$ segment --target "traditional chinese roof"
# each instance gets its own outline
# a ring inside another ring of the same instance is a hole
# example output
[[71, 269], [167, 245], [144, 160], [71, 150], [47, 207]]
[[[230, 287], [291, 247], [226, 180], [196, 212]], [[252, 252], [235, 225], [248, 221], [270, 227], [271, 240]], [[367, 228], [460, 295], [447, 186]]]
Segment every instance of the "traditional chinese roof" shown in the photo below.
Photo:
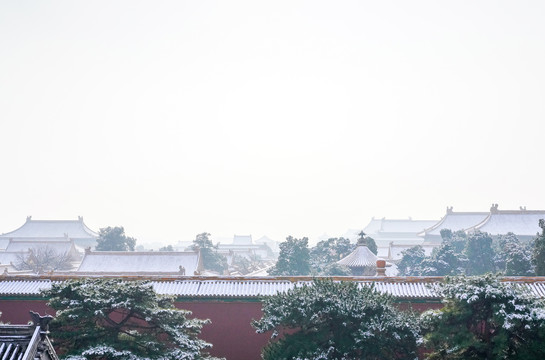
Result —
[[147, 274], [151, 273], [166, 274], [180, 274], [183, 268], [186, 275], [194, 275], [195, 271], [200, 271], [200, 256], [198, 252], [136, 252], [114, 251], [87, 251], [77, 271], [78, 273], [97, 274]]
[[451, 207], [449, 207], [445, 216], [438, 222], [418, 233], [417, 236], [440, 236], [440, 231], [443, 229], [448, 229], [455, 231], [464, 230], [477, 224], [484, 220], [489, 214], [488, 212], [453, 212]]
[[358, 245], [355, 250], [345, 257], [337, 262], [338, 264], [346, 266], [352, 268], [358, 268], [369, 267], [376, 268], [376, 262], [379, 258], [369, 250], [367, 246], [362, 245]]
[[478, 231], [486, 232], [492, 235], [499, 235], [511, 232], [519, 236], [525, 236], [532, 237], [541, 232], [541, 228], [539, 226], [539, 219], [545, 219], [545, 210], [526, 210], [524, 207], [519, 210], [498, 210], [497, 205], [492, 207], [490, 214], [485, 219], [465, 231], [469, 232]]
[[254, 244], [251, 235], [234, 235], [233, 240], [233, 245], [250, 245]]
[[44, 360], [59, 360], [46, 334], [47, 329], [39, 324], [33, 325], [6, 325], [2, 324], [0, 327], [0, 358], [6, 360], [33, 360], [37, 359]]
[[393, 241], [397, 243], [402, 242], [409, 243], [422, 242], [422, 239], [417, 234], [426, 228], [435, 224], [436, 220], [414, 220], [410, 218], [408, 219], [385, 219], [387, 218], [377, 219], [373, 218], [371, 221], [363, 230], [366, 234], [374, 239], [378, 243], [384, 244]]
[[46, 239], [57, 239], [62, 238], [81, 239], [98, 238], [98, 234], [87, 227], [84, 223], [82, 217], [79, 217], [78, 220], [34, 220], [29, 216], [24, 224], [19, 228], [11, 232], [0, 235], [0, 239], [31, 239], [35, 240]]

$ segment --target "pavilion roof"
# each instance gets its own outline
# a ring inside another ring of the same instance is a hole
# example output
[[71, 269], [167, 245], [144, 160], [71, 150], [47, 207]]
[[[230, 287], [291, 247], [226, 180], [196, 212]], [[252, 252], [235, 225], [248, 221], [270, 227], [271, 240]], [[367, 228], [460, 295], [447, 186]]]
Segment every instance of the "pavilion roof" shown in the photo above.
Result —
[[363, 245], [358, 245], [351, 253], [336, 263], [352, 268], [356, 268], [371, 267], [376, 268], [376, 262], [378, 258], [375, 254], [370, 251], [367, 246]]

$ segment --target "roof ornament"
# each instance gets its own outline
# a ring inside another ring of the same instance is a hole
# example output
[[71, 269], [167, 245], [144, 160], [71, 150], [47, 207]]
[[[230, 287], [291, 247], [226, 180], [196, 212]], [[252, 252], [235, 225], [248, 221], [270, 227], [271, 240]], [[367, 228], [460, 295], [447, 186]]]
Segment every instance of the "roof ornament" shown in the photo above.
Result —
[[186, 274], [186, 270], [184, 266], [180, 265], [179, 267], [179, 271], [180, 275], [184, 275]]
[[32, 217], [33, 216], [27, 216], [26, 220], [27, 222], [31, 221]]
[[357, 241], [357, 245], [359, 246], [362, 245], [366, 245], [365, 238], [366, 234], [363, 230], [358, 234], [359, 236], [359, 237]]
[[497, 214], [499, 212], [498, 208], [498, 204], [492, 204], [491, 209], [490, 207], [490, 212], [493, 214]]
[[525, 212], [527, 210], [525, 205], [524, 207], [522, 206], [521, 206], [519, 207], [521, 212]]
[[453, 214], [453, 208], [452, 206], [448, 207], [447, 205], [447, 208], [446, 213], [449, 214]]
[[78, 216], [78, 221], [83, 222], [83, 217], [82, 216]]
[[41, 332], [42, 334], [46, 334], [49, 333], [49, 323], [53, 320], [53, 316], [49, 315], [42, 316], [41, 317], [39, 313], [32, 311], [30, 311], [31, 318], [34, 325], [35, 326], [40, 326]]

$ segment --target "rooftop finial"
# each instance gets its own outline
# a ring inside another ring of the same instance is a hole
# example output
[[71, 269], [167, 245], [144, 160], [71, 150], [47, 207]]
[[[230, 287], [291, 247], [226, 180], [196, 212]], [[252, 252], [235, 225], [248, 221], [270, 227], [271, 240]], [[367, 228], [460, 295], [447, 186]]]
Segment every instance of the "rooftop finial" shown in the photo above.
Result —
[[31, 221], [32, 217], [33, 216], [27, 216], [26, 221], [28, 221], [26, 222]]
[[452, 214], [453, 212], [453, 208], [452, 206], [448, 207], [447, 205], [447, 214]]
[[490, 207], [490, 212], [493, 213], [497, 213], [499, 212], [498, 208], [498, 204], [492, 204], [491, 209]]

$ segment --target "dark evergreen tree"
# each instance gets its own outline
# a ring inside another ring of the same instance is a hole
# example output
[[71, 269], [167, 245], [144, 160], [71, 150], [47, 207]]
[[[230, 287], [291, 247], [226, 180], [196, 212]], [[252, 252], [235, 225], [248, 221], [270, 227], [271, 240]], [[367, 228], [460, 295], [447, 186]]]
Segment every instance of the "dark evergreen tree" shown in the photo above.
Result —
[[425, 341], [423, 346], [432, 351], [426, 359], [433, 360], [496, 359], [507, 359], [524, 360], [545, 358], [545, 310], [542, 303], [525, 293], [517, 285], [504, 282], [491, 274], [478, 277], [447, 277], [438, 290], [443, 299], [444, 305], [442, 309], [425, 312], [420, 318]]
[[190, 360], [213, 359], [207, 355], [206, 350], [212, 346], [199, 338], [201, 327], [209, 321], [188, 318], [191, 312], [174, 308], [173, 298], [156, 295], [150, 282], [140, 281], [124, 281], [120, 279], [84, 279], [53, 283], [51, 289], [43, 292], [43, 296], [50, 299], [48, 304], [57, 312], [56, 317], [51, 324], [51, 328], [54, 344], [57, 350], [71, 360], [135, 360], [142, 359], [171, 360], [186, 359]]
[[[253, 323], [259, 333], [273, 331], [272, 338], [277, 338], [265, 347], [262, 354], [264, 360], [311, 359], [333, 360], [338, 359], [352, 360], [415, 359], [419, 334], [417, 323], [411, 314], [400, 311], [393, 305], [391, 296], [378, 293], [372, 287], [366, 286], [361, 288], [354, 282], [334, 282], [330, 280], [314, 280], [312, 284], [304, 285], [265, 299], [263, 303], [263, 317]], [[278, 337], [281, 331], [283, 336]]]
[[535, 266], [535, 272], [537, 276], [545, 276], [545, 222], [542, 218], [539, 222], [539, 225], [542, 230], [542, 233], [537, 235], [537, 237], [534, 241], [532, 261]]
[[478, 231], [468, 236], [465, 250], [465, 254], [467, 259], [466, 274], [471, 275], [482, 275], [488, 272], [492, 272], [495, 268], [494, 263], [495, 254], [492, 245], [492, 238], [486, 233]]
[[136, 242], [135, 238], [125, 236], [124, 227], [107, 227], [99, 229], [99, 237], [97, 243], [96, 250], [101, 251], [134, 251]]
[[285, 276], [310, 275], [310, 252], [308, 246], [308, 238], [297, 239], [290, 236], [285, 241], [279, 244], [280, 252], [277, 262], [268, 272], [270, 275], [281, 276]]
[[222, 255], [217, 252], [217, 246], [214, 246], [211, 240], [209, 239], [210, 235], [209, 233], [202, 233], [197, 235], [195, 240], [193, 242], [192, 249], [196, 251], [200, 251], [204, 268], [210, 270], [218, 272], [221, 274], [228, 268], [227, 260], [225, 256]]
[[443, 242], [432, 254], [432, 256], [423, 260], [420, 272], [418, 275], [432, 276], [441, 276], [463, 274], [466, 262], [466, 258], [461, 254], [455, 251], [455, 245], [451, 242]]
[[496, 270], [508, 276], [532, 276], [534, 272], [533, 266], [531, 261], [532, 257], [532, 251], [528, 244], [524, 244], [520, 242], [516, 235], [512, 233], [508, 233], [508, 234], [500, 236], [497, 240], [493, 242], [496, 254], [494, 259]]
[[340, 238], [332, 238], [318, 242], [316, 246], [310, 249], [310, 262], [313, 273], [317, 275], [341, 275], [347, 271], [340, 266], [332, 265], [352, 252], [354, 248], [354, 245], [350, 243], [350, 239]]
[[424, 250], [422, 246], [418, 245], [410, 248], [406, 250], [402, 251], [402, 258], [398, 265], [399, 275], [404, 276], [415, 276], [422, 275], [422, 268], [424, 259], [426, 258]]

